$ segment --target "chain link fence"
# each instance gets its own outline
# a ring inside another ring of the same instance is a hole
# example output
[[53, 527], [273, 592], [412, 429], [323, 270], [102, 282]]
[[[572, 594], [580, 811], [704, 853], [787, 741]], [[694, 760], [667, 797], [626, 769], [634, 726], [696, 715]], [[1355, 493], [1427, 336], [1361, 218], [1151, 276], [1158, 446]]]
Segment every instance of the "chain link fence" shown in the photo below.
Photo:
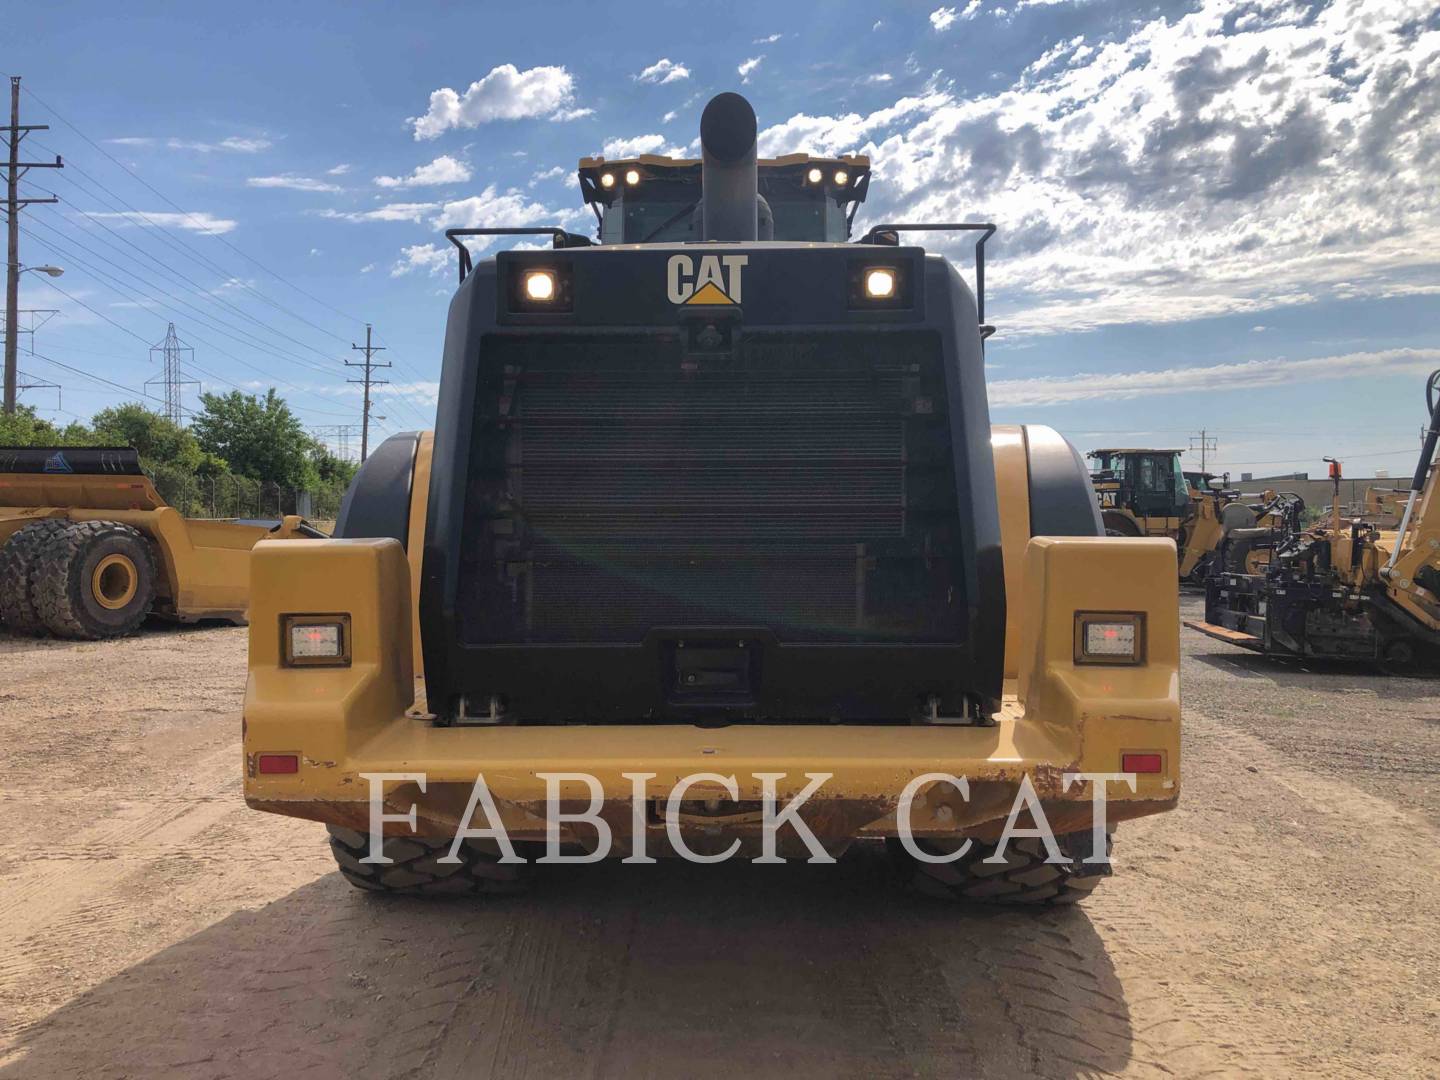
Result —
[[289, 514], [298, 514], [317, 524], [331, 524], [337, 516], [344, 489], [338, 485], [306, 489], [299, 489], [228, 474], [208, 477], [162, 466], [152, 470], [152, 480], [162, 497], [186, 517], [211, 518], [276, 519]]

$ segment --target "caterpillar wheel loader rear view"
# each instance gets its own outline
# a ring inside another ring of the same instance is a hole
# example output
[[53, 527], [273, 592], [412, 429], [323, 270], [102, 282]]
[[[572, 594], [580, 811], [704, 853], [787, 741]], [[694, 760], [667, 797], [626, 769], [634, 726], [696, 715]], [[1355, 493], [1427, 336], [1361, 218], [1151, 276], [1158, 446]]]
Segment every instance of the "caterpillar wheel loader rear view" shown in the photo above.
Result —
[[151, 613], [183, 622], [213, 619], [244, 623], [249, 599], [249, 551], [262, 539], [324, 536], [296, 515], [277, 521], [211, 521], [187, 519], [167, 504], [141, 469], [138, 453], [132, 448], [0, 447], [0, 626], [9, 632], [94, 640], [133, 633]]
[[[1360, 661], [1376, 664], [1389, 673], [1405, 675], [1440, 675], [1440, 497], [1437, 493], [1436, 445], [1440, 438], [1440, 374], [1437, 370], [1426, 383], [1426, 403], [1429, 419], [1425, 441], [1395, 531], [1385, 531], [1362, 518], [1343, 521], [1339, 497], [1340, 462], [1330, 461], [1335, 490], [1330, 518], [1305, 531], [1296, 530], [1276, 545], [1259, 573], [1223, 570], [1208, 581], [1205, 619], [1185, 624], [1219, 640], [1271, 656]], [[1239, 533], [1230, 542], [1243, 545], [1248, 539]], [[1236, 563], [1234, 556], [1225, 556], [1226, 566]]]
[[[1083, 459], [1045, 426], [990, 426], [983, 369], [983, 224], [882, 224], [848, 243], [850, 221], [870, 182], [865, 157], [756, 159], [756, 115], [742, 96], [722, 93], [703, 110], [700, 159], [583, 159], [579, 186], [599, 220], [599, 244], [559, 229], [452, 229], [462, 279], [450, 305], [435, 431], [389, 438], [359, 471], [330, 541], [265, 543], [255, 551], [244, 747], [249, 806], [326, 823], [339, 868], [354, 885], [375, 891], [485, 893], [516, 889], [526, 867], [500, 861], [490, 840], [450, 841], [470, 817], [479, 773], [510, 839], [542, 843], [549, 782], [567, 807], [591, 805], [613, 838], [612, 855], [762, 850], [762, 800], [789, 807], [832, 856], [859, 840], [889, 840], [908, 879], [943, 896], [1059, 905], [1084, 896], [1108, 870], [1092, 820], [1093, 784], [1068, 773], [1133, 773], [1134, 785], [1108, 783], [1111, 822], [1170, 810], [1179, 794], [1178, 608], [1173, 542], [1106, 538]], [[1028, 788], [1058, 840], [1058, 860], [1034, 837], [1011, 842], [1001, 862], [988, 863], [1014, 803]], [[943, 256], [899, 242], [906, 233], [978, 231], [975, 293]], [[510, 250], [473, 262], [466, 240], [537, 231], [552, 236], [551, 250]], [[373, 783], [388, 816], [381, 862], [366, 857]], [[598, 827], [564, 822], [560, 839], [583, 850], [600, 844]], [[789, 824], [777, 837], [781, 857], [808, 854]], [[895, 843], [904, 809], [922, 859]], [[667, 823], [667, 800], [688, 777], [691, 785]], [[821, 794], [798, 803], [815, 776], [826, 777]]]

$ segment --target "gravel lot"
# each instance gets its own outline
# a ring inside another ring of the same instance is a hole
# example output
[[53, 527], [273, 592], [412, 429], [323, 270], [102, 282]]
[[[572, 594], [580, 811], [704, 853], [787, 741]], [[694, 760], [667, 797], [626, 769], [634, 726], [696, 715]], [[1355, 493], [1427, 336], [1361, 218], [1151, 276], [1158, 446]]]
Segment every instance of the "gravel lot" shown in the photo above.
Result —
[[0, 1078], [586, 1075], [986, 1076], [1199, 1075], [1433, 1076], [1440, 1037], [1440, 684], [1271, 664], [1185, 630], [1185, 784], [1180, 811], [1121, 828], [1115, 876], [1081, 907], [1037, 916], [958, 909], [896, 893], [879, 858], [862, 851], [834, 866], [601, 866], [557, 869], [531, 897], [487, 904], [396, 901], [356, 893], [335, 874], [318, 825], [249, 812], [240, 801], [239, 711], [244, 682], [245, 630], [156, 628], [129, 641], [89, 644], [0, 639], [0, 1038]]

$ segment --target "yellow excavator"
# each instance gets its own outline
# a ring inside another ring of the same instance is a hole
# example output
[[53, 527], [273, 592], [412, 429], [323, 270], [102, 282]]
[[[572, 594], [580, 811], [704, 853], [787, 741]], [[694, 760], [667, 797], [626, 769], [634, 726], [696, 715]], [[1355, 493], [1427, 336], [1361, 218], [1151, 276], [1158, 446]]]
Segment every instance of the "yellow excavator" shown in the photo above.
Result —
[[[1340, 462], [1330, 461], [1336, 492], [1328, 520], [1281, 541], [1261, 573], [1220, 572], [1207, 585], [1206, 618], [1185, 624], [1212, 637], [1268, 655], [1374, 662], [1390, 673], [1407, 675], [1440, 674], [1440, 498], [1437, 494], [1436, 444], [1440, 439], [1440, 376], [1437, 370], [1426, 383], [1426, 402], [1429, 420], [1425, 442], [1394, 531], [1383, 530], [1361, 518], [1344, 520], [1339, 503]], [[1244, 546], [1247, 537], [1234, 535], [1228, 542]], [[1227, 551], [1227, 564], [1237, 560]]]

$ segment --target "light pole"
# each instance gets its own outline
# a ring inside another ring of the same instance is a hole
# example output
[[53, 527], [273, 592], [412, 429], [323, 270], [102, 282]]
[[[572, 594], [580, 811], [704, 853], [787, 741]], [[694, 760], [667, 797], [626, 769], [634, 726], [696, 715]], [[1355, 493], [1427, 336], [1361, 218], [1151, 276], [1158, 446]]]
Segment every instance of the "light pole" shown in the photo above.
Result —
[[21, 274], [31, 271], [42, 273], [52, 278], [63, 275], [64, 269], [50, 264], [30, 267], [21, 266], [15, 261], [8, 266], [12, 272], [7, 287], [5, 351], [4, 355], [3, 410], [6, 415], [15, 413], [18, 376], [17, 348], [19, 328], [17, 306], [18, 279]]

